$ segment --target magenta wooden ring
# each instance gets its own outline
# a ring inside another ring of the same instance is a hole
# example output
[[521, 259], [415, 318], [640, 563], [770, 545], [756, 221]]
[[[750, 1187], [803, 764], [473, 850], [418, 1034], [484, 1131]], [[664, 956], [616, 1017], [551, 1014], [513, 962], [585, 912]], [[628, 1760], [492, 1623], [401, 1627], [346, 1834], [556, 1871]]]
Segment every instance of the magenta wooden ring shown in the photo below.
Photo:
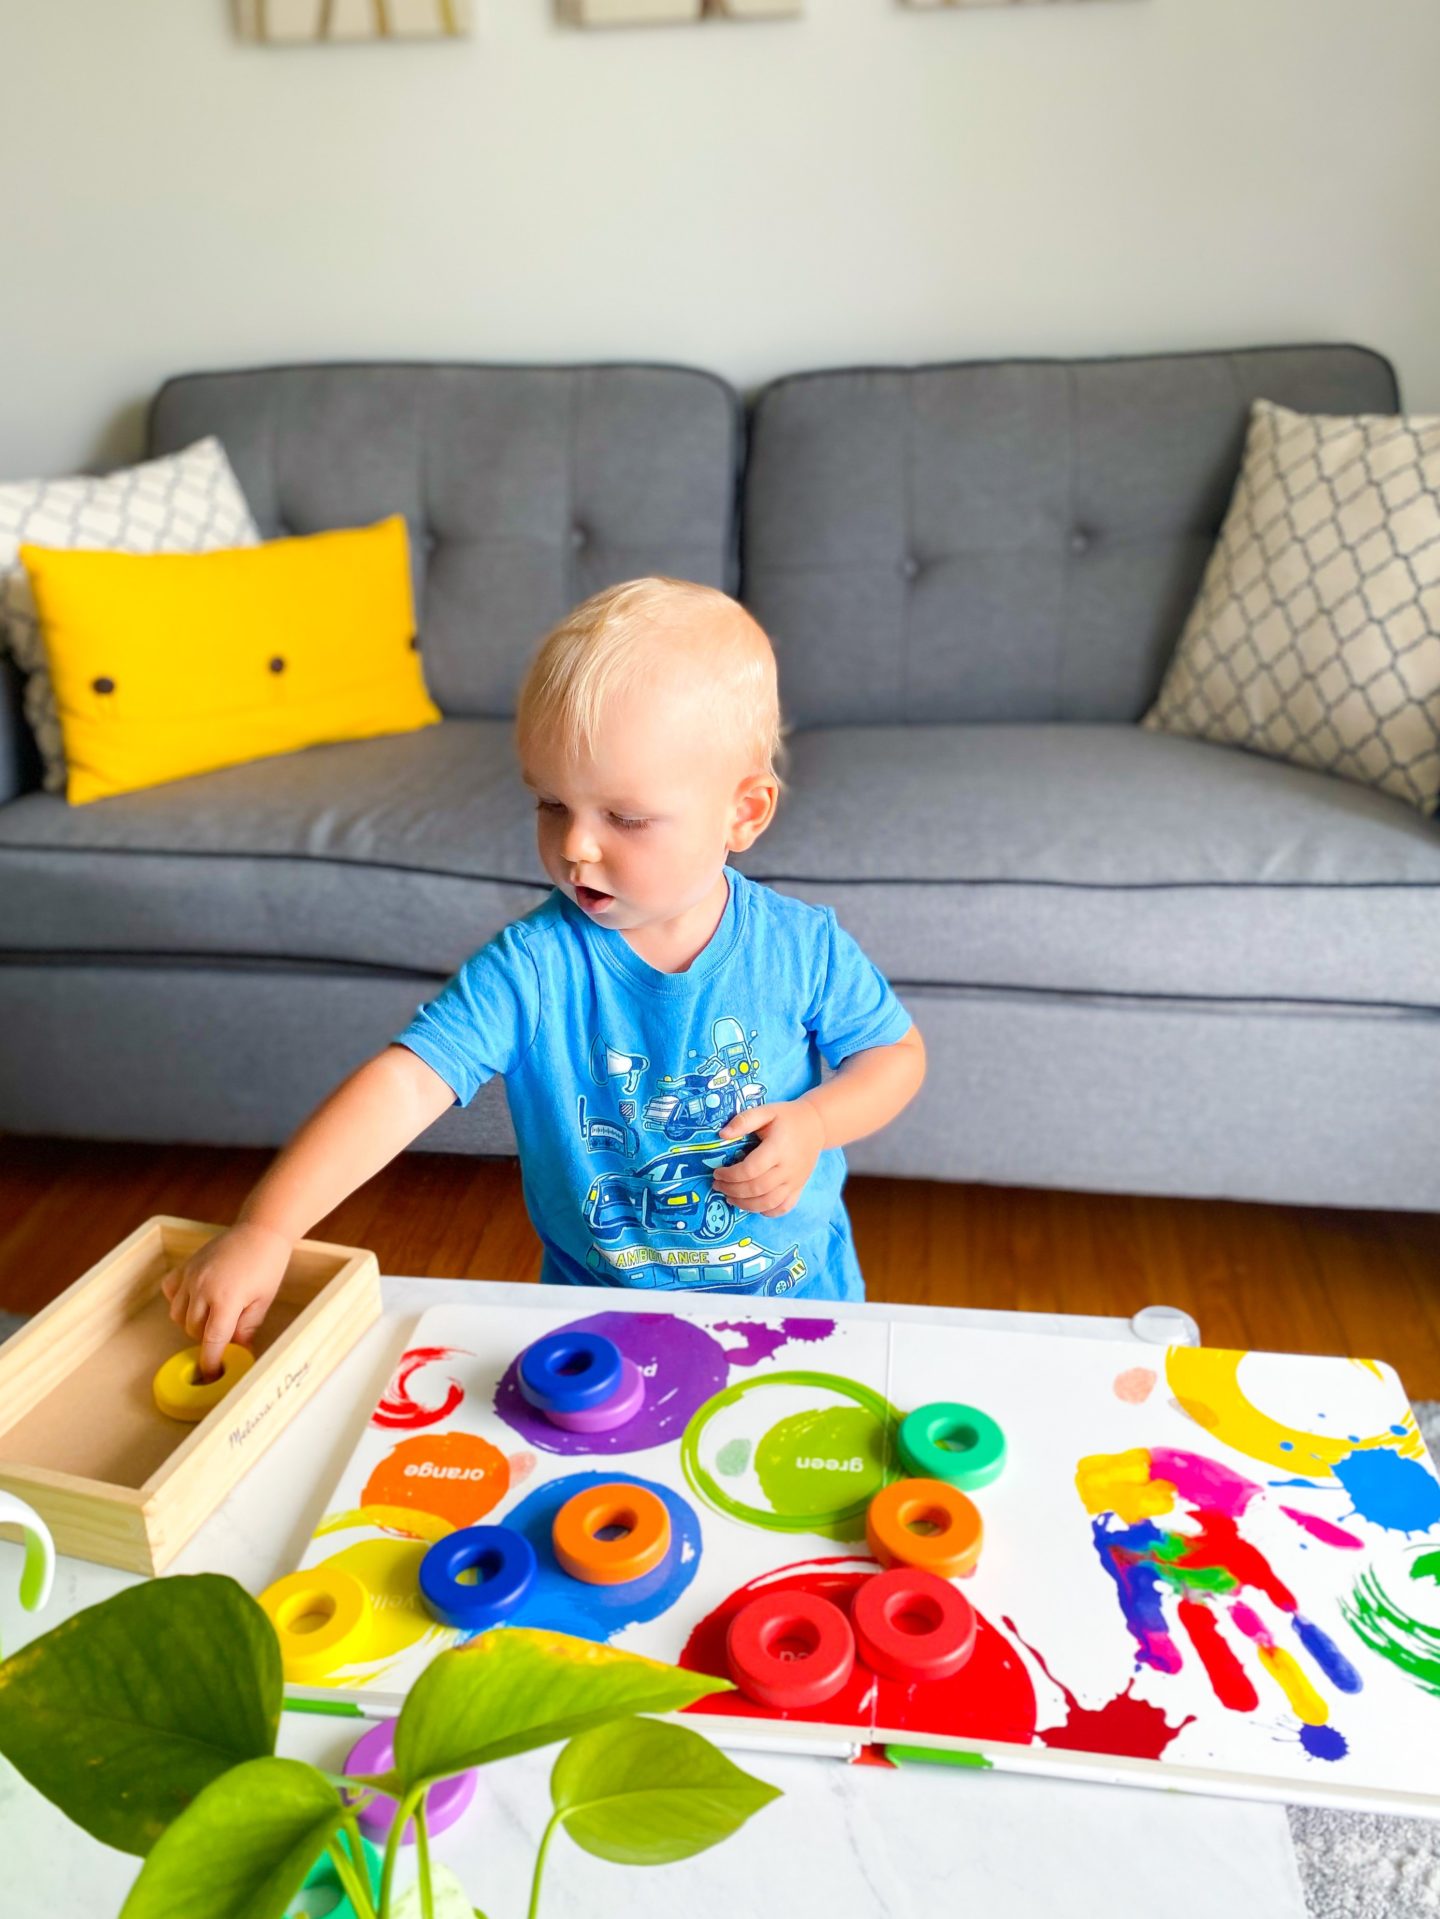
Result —
[[[425, 1795], [426, 1830], [432, 1837], [457, 1822], [477, 1792], [478, 1773], [473, 1769], [439, 1780]], [[393, 1768], [395, 1720], [384, 1720], [371, 1727], [356, 1743], [345, 1760], [344, 1770], [347, 1776], [384, 1774]], [[362, 1833], [378, 1843], [385, 1843], [399, 1809], [395, 1799], [378, 1793], [358, 1809], [357, 1817]], [[408, 1822], [400, 1840], [404, 1846], [415, 1843], [415, 1825], [413, 1819]]]
[[545, 1411], [543, 1416], [556, 1427], [579, 1433], [591, 1434], [609, 1431], [629, 1422], [643, 1407], [645, 1395], [644, 1380], [639, 1368], [630, 1358], [622, 1355], [620, 1385], [612, 1398], [597, 1407], [575, 1412]]

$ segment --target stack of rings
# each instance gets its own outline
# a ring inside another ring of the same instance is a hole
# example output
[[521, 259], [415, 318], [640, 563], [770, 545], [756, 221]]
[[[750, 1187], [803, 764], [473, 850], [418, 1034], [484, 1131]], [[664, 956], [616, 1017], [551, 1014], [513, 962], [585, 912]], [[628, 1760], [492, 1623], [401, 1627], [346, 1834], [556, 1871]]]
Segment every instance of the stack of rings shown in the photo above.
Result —
[[970, 1406], [942, 1401], [923, 1405], [905, 1418], [899, 1429], [899, 1448], [906, 1467], [916, 1476], [945, 1480], [970, 1493], [998, 1479], [1006, 1463], [1006, 1441], [1002, 1429], [990, 1416]]
[[900, 1565], [917, 1567], [948, 1579], [967, 1575], [977, 1564], [983, 1540], [982, 1516], [967, 1495], [947, 1482], [927, 1477], [896, 1480], [875, 1495], [866, 1512], [866, 1534], [871, 1553], [885, 1567]]
[[156, 1406], [164, 1415], [188, 1422], [200, 1421], [209, 1413], [254, 1364], [254, 1354], [241, 1345], [231, 1343], [224, 1348], [219, 1375], [211, 1381], [202, 1381], [200, 1374], [201, 1347], [195, 1346], [174, 1354], [161, 1365], [154, 1376], [152, 1389]]
[[552, 1544], [557, 1562], [573, 1578], [592, 1585], [615, 1585], [637, 1580], [663, 1563], [671, 1547], [671, 1519], [663, 1499], [645, 1487], [618, 1481], [575, 1493], [557, 1512], [552, 1525]]
[[[462, 1528], [431, 1545], [423, 1558], [418, 1577], [421, 1596], [430, 1614], [443, 1624], [466, 1632], [482, 1632], [498, 1625], [515, 1613], [533, 1586], [537, 1570], [536, 1552], [525, 1535], [501, 1525]], [[464, 1574], [473, 1573], [473, 1581], [465, 1581]]]
[[533, 1343], [519, 1358], [518, 1386], [527, 1403], [560, 1429], [583, 1433], [603, 1433], [627, 1424], [644, 1404], [644, 1379], [637, 1365], [604, 1336], [578, 1331], [549, 1335]]
[[972, 1606], [951, 1584], [931, 1572], [910, 1567], [899, 1567], [868, 1577], [855, 1592], [851, 1616], [859, 1655], [877, 1674], [911, 1684], [949, 1678], [967, 1663], [975, 1647], [978, 1623]]
[[855, 1636], [845, 1614], [831, 1600], [801, 1591], [779, 1590], [758, 1595], [732, 1616], [726, 1635], [726, 1658], [732, 1680], [749, 1699], [778, 1711], [807, 1710], [823, 1704], [843, 1688], [855, 1667]]
[[312, 1569], [294, 1572], [277, 1581], [259, 1595], [258, 1602], [269, 1617], [277, 1635], [285, 1678], [301, 1684], [325, 1680], [340, 1666], [365, 1656], [372, 1610], [369, 1594], [359, 1579], [335, 1564], [322, 1564]]

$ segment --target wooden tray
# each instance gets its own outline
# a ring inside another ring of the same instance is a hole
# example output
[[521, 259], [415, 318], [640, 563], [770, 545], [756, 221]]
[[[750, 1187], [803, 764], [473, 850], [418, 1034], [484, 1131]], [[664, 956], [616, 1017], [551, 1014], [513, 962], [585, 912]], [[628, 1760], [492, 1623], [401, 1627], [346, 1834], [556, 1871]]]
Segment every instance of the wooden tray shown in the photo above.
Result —
[[378, 1264], [369, 1250], [306, 1240], [298, 1243], [277, 1296], [255, 1341], [256, 1364], [206, 1418], [193, 1426], [167, 1418], [154, 1405], [151, 1380], [164, 1359], [191, 1343], [170, 1320], [160, 1285], [166, 1274], [222, 1228], [160, 1215], [147, 1221], [0, 1348], [0, 1484], [28, 1502], [49, 1523], [58, 1551], [133, 1571], [157, 1573], [165, 1567], [381, 1313]]

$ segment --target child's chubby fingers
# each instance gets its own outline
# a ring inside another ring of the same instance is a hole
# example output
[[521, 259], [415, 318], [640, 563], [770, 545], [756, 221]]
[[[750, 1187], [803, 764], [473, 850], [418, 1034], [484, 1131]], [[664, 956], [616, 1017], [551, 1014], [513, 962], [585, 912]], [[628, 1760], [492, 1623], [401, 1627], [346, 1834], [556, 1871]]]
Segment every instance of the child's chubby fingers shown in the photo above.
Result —
[[781, 1157], [772, 1151], [753, 1154], [738, 1165], [720, 1168], [713, 1176], [713, 1183], [728, 1197], [738, 1199], [754, 1196], [773, 1184], [781, 1165]]

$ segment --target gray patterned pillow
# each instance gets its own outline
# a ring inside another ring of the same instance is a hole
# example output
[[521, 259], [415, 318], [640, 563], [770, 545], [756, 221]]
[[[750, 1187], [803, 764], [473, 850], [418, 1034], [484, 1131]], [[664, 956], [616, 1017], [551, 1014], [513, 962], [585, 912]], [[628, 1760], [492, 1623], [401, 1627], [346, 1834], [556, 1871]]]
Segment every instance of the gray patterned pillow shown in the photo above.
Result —
[[1238, 746], [1378, 787], [1429, 813], [1440, 800], [1440, 417], [1303, 415], [1261, 399], [1253, 407], [1240, 477], [1198, 596], [1154, 705], [1142, 723], [1148, 728]]
[[0, 484], [0, 653], [8, 648], [26, 679], [23, 704], [41, 753], [46, 791], [65, 791], [66, 770], [61, 729], [33, 598], [18, 552], [22, 543], [62, 548], [114, 549], [132, 553], [197, 552], [258, 544], [259, 533], [219, 439], [210, 436], [179, 452], [99, 478], [80, 477]]

